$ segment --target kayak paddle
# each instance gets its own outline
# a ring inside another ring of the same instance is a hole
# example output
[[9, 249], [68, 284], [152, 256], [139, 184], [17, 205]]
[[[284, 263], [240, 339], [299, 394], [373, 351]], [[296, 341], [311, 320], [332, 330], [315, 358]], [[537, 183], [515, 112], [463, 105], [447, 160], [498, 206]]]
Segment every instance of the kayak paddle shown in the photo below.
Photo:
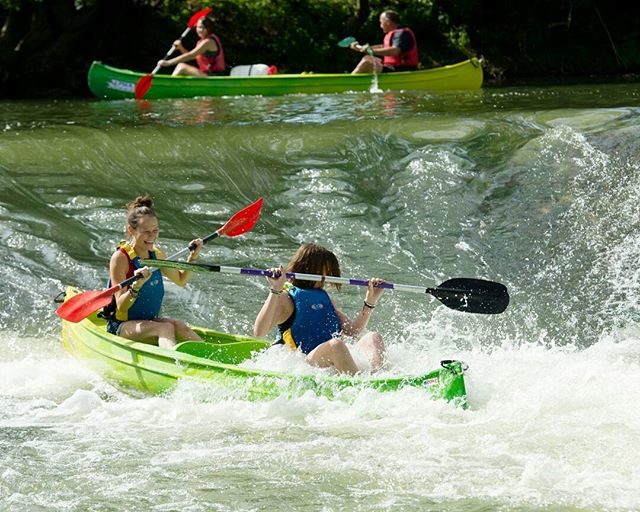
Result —
[[[417, 293], [426, 293], [432, 295], [449, 308], [463, 312], [487, 314], [496, 314], [504, 312], [509, 303], [509, 295], [506, 287], [500, 283], [480, 279], [466, 278], [452, 278], [435, 288], [427, 288], [419, 286], [388, 283], [382, 283], [381, 288]], [[256, 276], [271, 276], [271, 271], [252, 268], [240, 268], [202, 263], [190, 263], [174, 261], [170, 260], [140, 260], [143, 265], [153, 265], [158, 267], [205, 272], [216, 272]], [[287, 272], [286, 276], [290, 279], [295, 279], [313, 281], [323, 281], [328, 283], [363, 286], [368, 286], [368, 280], [339, 277]]]
[[[106, 306], [111, 302], [112, 295], [119, 290], [129, 286], [142, 276], [135, 275], [105, 290], [98, 290], [86, 291], [75, 296], [62, 304], [56, 311], [57, 315], [65, 320], [76, 323], [82, 320], [97, 310]], [[234, 214], [223, 226], [213, 233], [208, 235], [202, 239], [204, 244], [220, 236], [234, 237], [249, 231], [258, 221], [264, 198], [260, 198], [250, 205]], [[196, 248], [194, 244], [170, 256], [170, 258], [178, 258]], [[152, 267], [159, 268], [155, 263], [160, 260], [152, 260]]]
[[[160, 70], [160, 66], [157, 65], [150, 74], [145, 75], [139, 79], [135, 86], [134, 91], [135, 99], [139, 100], [143, 99], [150, 87], [151, 87], [154, 75]], [[184, 30], [179, 39], [182, 40], [196, 25], [200, 18], [206, 16], [214, 10], [211, 8], [206, 8], [195, 13], [189, 20], [187, 28]], [[175, 50], [173, 44], [170, 49], [162, 60], [165, 60], [169, 58]]]

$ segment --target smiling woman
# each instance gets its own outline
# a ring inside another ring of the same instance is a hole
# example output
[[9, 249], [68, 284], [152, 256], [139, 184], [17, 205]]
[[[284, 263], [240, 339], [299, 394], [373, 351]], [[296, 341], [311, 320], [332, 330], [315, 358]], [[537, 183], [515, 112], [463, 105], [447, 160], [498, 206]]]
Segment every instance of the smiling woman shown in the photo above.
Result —
[[[117, 283], [136, 275], [143, 276], [127, 287], [116, 291], [110, 304], [104, 308], [102, 315], [108, 320], [107, 329], [110, 333], [137, 341], [157, 340], [159, 347], [172, 348], [176, 343], [176, 339], [198, 341], [202, 339], [182, 321], [159, 317], [164, 294], [163, 275], [180, 286], [185, 286], [191, 276], [189, 271], [170, 269], [152, 272], [149, 267], [143, 267], [140, 263], [140, 259], [165, 259], [164, 253], [156, 247], [159, 231], [158, 219], [150, 196], [145, 195], [138, 197], [127, 205], [127, 217], [126, 230], [130, 240], [121, 242], [111, 258], [109, 267], [110, 283]], [[193, 248], [187, 260], [195, 262], [204, 243], [200, 238], [189, 243]]]
[[[213, 31], [215, 25], [213, 19], [207, 16], [200, 16], [196, 22], [195, 29], [200, 39], [192, 50], [187, 50], [184, 46], [181, 38], [175, 41], [174, 46], [182, 54], [170, 60], [163, 59], [157, 62], [159, 67], [164, 67], [177, 65], [172, 75], [177, 76], [181, 75], [202, 77], [207, 76], [224, 74], [226, 71], [226, 67], [223, 48], [219, 38]], [[194, 60], [198, 63], [196, 67], [185, 63]]]

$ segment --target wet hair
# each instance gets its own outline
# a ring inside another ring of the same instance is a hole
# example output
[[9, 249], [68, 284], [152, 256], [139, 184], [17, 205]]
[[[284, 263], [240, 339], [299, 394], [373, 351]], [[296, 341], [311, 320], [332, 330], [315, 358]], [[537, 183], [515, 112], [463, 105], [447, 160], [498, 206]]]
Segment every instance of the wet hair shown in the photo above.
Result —
[[[311, 243], [307, 243], [299, 247], [292, 257], [286, 268], [287, 272], [314, 274], [339, 277], [341, 276], [339, 263], [334, 253], [319, 245]], [[296, 287], [309, 289], [315, 287], [315, 282], [295, 279], [291, 282]], [[340, 290], [341, 284], [333, 284], [338, 289]]]
[[144, 216], [150, 216], [157, 217], [155, 209], [153, 205], [153, 199], [147, 194], [137, 197], [126, 205], [127, 213], [127, 224], [134, 229], [138, 228], [140, 218]]
[[382, 13], [383, 16], [389, 21], [397, 25], [400, 25], [400, 18], [397, 12], [396, 12], [392, 10], [387, 10]]
[[201, 18], [201, 19], [203, 27], [210, 33], [213, 33], [215, 26], [215, 22], [212, 17], [206, 16], [205, 16]]

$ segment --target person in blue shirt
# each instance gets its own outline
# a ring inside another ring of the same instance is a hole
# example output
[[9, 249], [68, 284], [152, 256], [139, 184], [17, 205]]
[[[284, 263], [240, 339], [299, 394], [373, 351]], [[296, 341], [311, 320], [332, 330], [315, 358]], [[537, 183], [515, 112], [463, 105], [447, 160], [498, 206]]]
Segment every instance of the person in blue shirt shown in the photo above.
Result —
[[[178, 340], [201, 341], [201, 337], [182, 321], [159, 316], [164, 294], [163, 276], [168, 278], [179, 286], [186, 286], [192, 272], [174, 269], [164, 269], [154, 272], [148, 267], [141, 267], [139, 259], [166, 259], [165, 255], [156, 245], [159, 234], [159, 224], [152, 198], [145, 195], [138, 197], [127, 205], [126, 230], [130, 240], [121, 242], [111, 258], [109, 267], [110, 283], [119, 283], [134, 275], [142, 274], [142, 277], [127, 287], [116, 292], [111, 304], [102, 312], [107, 321], [107, 331], [132, 340], [141, 341], [157, 340], [158, 345], [165, 348], [173, 348]], [[194, 262], [197, 258], [203, 245], [202, 239], [194, 239], [190, 244], [195, 244], [195, 248], [189, 255], [187, 261]]]
[[[354, 318], [350, 318], [338, 308], [324, 289], [324, 282], [308, 281], [295, 279], [288, 284], [284, 269], [280, 267], [271, 269], [273, 277], [266, 277], [270, 287], [269, 294], [256, 318], [253, 331], [256, 336], [264, 336], [277, 325], [279, 330], [279, 342], [294, 350], [299, 350], [304, 353], [309, 364], [323, 368], [332, 367], [339, 373], [354, 374], [365, 369], [358, 366], [342, 336], [357, 337], [366, 326], [384, 290], [379, 285], [385, 281], [378, 278], [370, 279], [362, 308]], [[285, 271], [290, 272], [331, 276], [340, 276], [340, 268], [337, 258], [332, 252], [317, 244], [304, 244], [295, 252]], [[385, 347], [381, 336], [376, 332], [369, 332], [360, 338], [355, 345], [356, 349], [368, 359], [372, 371], [380, 370], [384, 362]]]

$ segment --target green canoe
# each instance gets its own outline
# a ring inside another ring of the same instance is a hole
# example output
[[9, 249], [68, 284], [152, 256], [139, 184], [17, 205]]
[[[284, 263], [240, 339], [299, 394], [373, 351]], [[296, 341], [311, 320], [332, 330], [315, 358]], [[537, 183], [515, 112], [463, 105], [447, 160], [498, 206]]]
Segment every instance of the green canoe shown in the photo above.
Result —
[[[330, 74], [311, 74], [282, 74], [255, 76], [217, 76], [201, 78], [195, 77], [174, 77], [167, 75], [155, 75], [150, 88], [146, 94], [145, 99], [209, 96], [266, 95], [341, 93], [351, 91], [370, 91], [373, 83], [373, 75]], [[437, 91], [450, 90], [476, 90], [481, 87], [483, 79], [482, 67], [476, 58], [462, 62], [438, 68], [408, 72], [385, 73], [377, 76], [378, 88], [384, 91], [419, 90]], [[144, 74], [112, 67], [93, 61], [88, 73], [88, 84], [90, 89], [97, 97], [105, 99], [119, 99], [134, 98], [134, 86]]]
[[[62, 320], [62, 339], [64, 347], [69, 353], [85, 362], [90, 368], [120, 388], [158, 394], [171, 390], [179, 380], [193, 381], [206, 384], [212, 388], [212, 396], [254, 400], [269, 399], [281, 396], [298, 396], [310, 390], [321, 396], [335, 399], [339, 392], [348, 388], [369, 388], [381, 391], [395, 391], [407, 386], [422, 388], [429, 397], [449, 400], [462, 407], [467, 406], [463, 364], [458, 361], [443, 361], [440, 368], [421, 375], [387, 378], [338, 376], [321, 373], [293, 374], [243, 367], [242, 363], [271, 345], [271, 341], [195, 328], [207, 343], [181, 342], [174, 351], [112, 335], [106, 332], [106, 322], [94, 314], [76, 324]], [[66, 290], [65, 301], [81, 291], [71, 287]]]

